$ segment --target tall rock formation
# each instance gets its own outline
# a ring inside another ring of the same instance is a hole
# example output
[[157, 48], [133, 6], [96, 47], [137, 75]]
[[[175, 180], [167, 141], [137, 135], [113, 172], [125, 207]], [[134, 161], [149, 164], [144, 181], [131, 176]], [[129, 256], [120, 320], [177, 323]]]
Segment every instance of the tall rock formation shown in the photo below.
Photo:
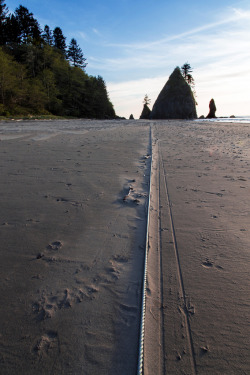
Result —
[[209, 104], [209, 112], [207, 116], [205, 117], [208, 118], [216, 118], [216, 117], [215, 113], [217, 109], [216, 110], [216, 106], [214, 100], [215, 99], [211, 99], [211, 100]]
[[172, 74], [170, 75], [169, 79], [163, 88], [154, 104], [151, 114], [151, 119], [192, 119], [197, 118], [196, 105], [194, 97], [192, 91], [190, 87], [185, 80], [182, 75], [179, 67], [176, 67]]
[[144, 104], [142, 112], [140, 116], [140, 119], [149, 119], [151, 114], [151, 110], [150, 109], [147, 105], [148, 104]]

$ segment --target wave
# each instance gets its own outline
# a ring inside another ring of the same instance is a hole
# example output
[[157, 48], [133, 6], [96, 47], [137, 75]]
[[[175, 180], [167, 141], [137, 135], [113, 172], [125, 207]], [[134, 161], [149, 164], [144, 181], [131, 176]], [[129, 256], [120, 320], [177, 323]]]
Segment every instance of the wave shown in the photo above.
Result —
[[250, 123], [250, 116], [237, 116], [233, 118], [227, 117], [220, 117], [212, 119], [198, 119], [194, 121], [201, 121], [218, 122], [235, 123]]

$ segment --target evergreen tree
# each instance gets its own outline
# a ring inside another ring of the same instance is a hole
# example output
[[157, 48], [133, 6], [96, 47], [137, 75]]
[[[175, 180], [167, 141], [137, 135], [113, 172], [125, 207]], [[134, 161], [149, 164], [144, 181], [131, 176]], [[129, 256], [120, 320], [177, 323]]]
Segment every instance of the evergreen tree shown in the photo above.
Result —
[[189, 63], [185, 63], [181, 68], [181, 72], [183, 76], [186, 81], [191, 87], [192, 89], [194, 86], [194, 79], [191, 73], [193, 72], [191, 67]]
[[5, 28], [6, 20], [8, 12], [8, 8], [7, 7], [5, 3], [4, 5], [4, 0], [0, 0], [0, 45], [4, 45], [6, 41]]
[[45, 25], [43, 34], [42, 35], [44, 42], [50, 46], [54, 45], [53, 44], [53, 34], [48, 25]]
[[37, 20], [33, 17], [33, 13], [30, 13], [28, 9], [20, 4], [19, 8], [16, 8], [15, 12], [15, 16], [18, 26], [19, 30], [19, 35], [21, 42], [22, 43], [26, 44], [32, 42], [34, 43], [39, 41], [41, 37], [41, 34], [40, 27]]
[[13, 14], [12, 14], [8, 16], [6, 20], [4, 29], [5, 35], [5, 40], [4, 44], [6, 44], [10, 46], [16, 45], [21, 43], [21, 37], [20, 30], [18, 22], [16, 18]]
[[[181, 67], [181, 71], [182, 75], [187, 83], [188, 83], [192, 90], [194, 97], [196, 97], [195, 86], [195, 82], [193, 77], [191, 73], [193, 72], [193, 71], [189, 63], [187, 62]], [[197, 101], [196, 104], [197, 106]]]
[[64, 36], [60, 27], [56, 27], [53, 32], [53, 44], [56, 49], [60, 50], [63, 54], [64, 55], [66, 55], [66, 38]]
[[73, 66], [82, 68], [83, 70], [87, 65], [87, 63], [85, 63], [86, 59], [86, 58], [83, 57], [83, 53], [77, 42], [73, 37], [68, 48], [67, 55], [68, 59], [73, 63]]
[[4, 0], [0, 0], [0, 21], [3, 22], [5, 21], [3, 20], [5, 20], [8, 13], [8, 9], [6, 5], [5, 3], [4, 5]]
[[181, 72], [183, 76], [186, 81], [188, 80], [188, 76], [191, 76], [192, 70], [192, 69], [189, 63], [187, 61], [181, 68]]
[[147, 106], [150, 104], [151, 100], [151, 98], [150, 100], [147, 94], [146, 94], [143, 101], [143, 104]]

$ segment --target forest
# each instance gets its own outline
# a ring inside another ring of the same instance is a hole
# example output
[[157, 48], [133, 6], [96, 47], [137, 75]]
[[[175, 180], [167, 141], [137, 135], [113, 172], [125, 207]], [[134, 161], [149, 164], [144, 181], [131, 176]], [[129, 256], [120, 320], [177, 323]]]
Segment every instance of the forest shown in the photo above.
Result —
[[0, 116], [19, 116], [48, 115], [78, 117], [84, 118], [111, 119], [116, 117], [114, 108], [109, 98], [105, 81], [101, 76], [95, 77], [87, 74], [85, 70], [87, 64], [83, 52], [74, 38], [66, 46], [66, 39], [61, 28], [57, 27], [53, 30], [47, 25], [42, 29], [38, 22], [27, 8], [21, 5], [11, 14], [8, 10], [7, 5], [4, 0], [0, 0]]

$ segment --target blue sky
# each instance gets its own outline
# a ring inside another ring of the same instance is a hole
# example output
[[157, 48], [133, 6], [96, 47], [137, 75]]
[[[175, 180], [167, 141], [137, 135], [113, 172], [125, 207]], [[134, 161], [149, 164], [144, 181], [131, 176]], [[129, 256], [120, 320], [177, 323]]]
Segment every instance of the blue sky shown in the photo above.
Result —
[[213, 97], [217, 107], [217, 116], [242, 115], [250, 115], [250, 0], [212, 0], [208, 1], [196, 0], [177, 0], [173, 1], [153, 0], [67, 0], [25, 0], [21, 1], [5, 0], [9, 10], [13, 11], [21, 4], [29, 9], [38, 20], [41, 26], [48, 24], [52, 29], [57, 26], [61, 27], [68, 43], [74, 37], [82, 49], [88, 63], [86, 70], [88, 74], [101, 76], [105, 79], [111, 100], [118, 115], [128, 117], [132, 112], [137, 119], [141, 112], [143, 99], [146, 93], [150, 97], [152, 105], [175, 67], [180, 66], [188, 61], [193, 68], [193, 76], [195, 80], [198, 106], [197, 111], [199, 115], [208, 113], [208, 103]]

